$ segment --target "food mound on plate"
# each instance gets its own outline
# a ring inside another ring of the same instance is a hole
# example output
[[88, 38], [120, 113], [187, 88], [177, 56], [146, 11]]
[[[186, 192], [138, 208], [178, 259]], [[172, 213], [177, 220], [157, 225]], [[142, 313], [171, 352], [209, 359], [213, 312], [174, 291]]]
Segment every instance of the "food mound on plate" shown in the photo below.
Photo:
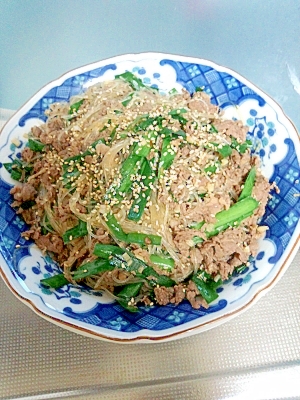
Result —
[[70, 103], [54, 103], [47, 112], [47, 123], [32, 128], [20, 159], [4, 164], [12, 177], [20, 182], [10, 190], [14, 198], [13, 206], [30, 227], [22, 236], [33, 241], [44, 252], [48, 252], [61, 267], [62, 273], [42, 280], [42, 284], [54, 289], [69, 283], [86, 285], [96, 290], [105, 290], [128, 311], [136, 311], [140, 305], [179, 303], [185, 299], [195, 308], [206, 307], [218, 297], [217, 287], [235, 273], [247, 267], [250, 257], [257, 253], [259, 239], [268, 227], [258, 225], [259, 219], [263, 216], [272, 186], [260, 172], [259, 159], [250, 153], [251, 142], [246, 139], [247, 129], [240, 121], [226, 120], [218, 107], [210, 103], [210, 97], [198, 88], [192, 95], [185, 91], [162, 94], [156, 89], [144, 86], [141, 80], [128, 71], [111, 81], [102, 82], [88, 88], [86, 92], [72, 98]]

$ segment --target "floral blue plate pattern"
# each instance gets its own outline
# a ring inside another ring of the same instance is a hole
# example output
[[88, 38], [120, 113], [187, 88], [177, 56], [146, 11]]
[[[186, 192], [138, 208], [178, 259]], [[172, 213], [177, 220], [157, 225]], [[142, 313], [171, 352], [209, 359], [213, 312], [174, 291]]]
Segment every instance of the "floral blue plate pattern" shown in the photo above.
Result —
[[[149, 342], [175, 339], [203, 331], [223, 323], [246, 309], [277, 282], [289, 265], [299, 246], [300, 182], [299, 158], [300, 154], [299, 139], [296, 129], [277, 104], [259, 89], [235, 72], [206, 60], [159, 53], [144, 53], [119, 56], [73, 70], [47, 85], [31, 98], [4, 126], [0, 139], [0, 272], [7, 285], [17, 297], [28, 305], [39, 315], [61, 326], [92, 337], [119, 342]], [[196, 87], [202, 87], [211, 97], [211, 101], [221, 107], [228, 118], [241, 119], [249, 128], [248, 138], [253, 142], [252, 151], [260, 157], [264, 174], [279, 187], [280, 193], [274, 192], [261, 223], [269, 227], [265, 237], [260, 242], [259, 253], [242, 274], [233, 276], [219, 288], [219, 298], [207, 309], [194, 310], [186, 301], [177, 306], [171, 305], [160, 307], [142, 307], [140, 312], [132, 314], [124, 310], [105, 294], [85, 288], [67, 285], [57, 290], [44, 289], [39, 283], [42, 278], [55, 274], [60, 269], [48, 256], [44, 256], [33, 243], [28, 244], [20, 235], [26, 228], [25, 224], [11, 207], [12, 198], [9, 192], [14, 183], [2, 164], [19, 154], [26, 141], [26, 134], [32, 126], [40, 124], [46, 120], [45, 111], [52, 102], [64, 102], [96, 82], [110, 79], [127, 70], [133, 72], [147, 85], [158, 88], [161, 92], [166, 93], [173, 88], [179, 89], [183, 87], [192, 93]]]

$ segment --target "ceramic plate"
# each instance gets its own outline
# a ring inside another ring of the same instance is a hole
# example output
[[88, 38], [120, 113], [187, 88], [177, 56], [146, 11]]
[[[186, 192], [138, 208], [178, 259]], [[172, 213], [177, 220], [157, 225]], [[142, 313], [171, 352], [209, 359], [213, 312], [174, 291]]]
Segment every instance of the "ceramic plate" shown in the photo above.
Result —
[[269, 227], [265, 237], [260, 242], [258, 255], [241, 275], [234, 276], [219, 289], [219, 298], [207, 309], [194, 310], [186, 301], [180, 304], [146, 308], [142, 307], [138, 313], [128, 313], [103, 293], [69, 285], [55, 291], [47, 290], [40, 285], [41, 278], [56, 274], [59, 268], [49, 257], [45, 257], [33, 243], [29, 244], [20, 236], [26, 228], [25, 224], [11, 207], [12, 198], [9, 192], [14, 183], [1, 163], [0, 166], [0, 253], [1, 274], [8, 286], [19, 299], [23, 301], [42, 317], [78, 333], [117, 342], [145, 342], [171, 340], [203, 331], [221, 324], [245, 310], [277, 282], [290, 263], [298, 248], [300, 226], [299, 221], [300, 206], [299, 161], [299, 139], [295, 128], [277, 104], [264, 93], [237, 73], [207, 60], [156, 53], [144, 53], [119, 56], [76, 69], [49, 83], [30, 99], [4, 126], [0, 139], [0, 159], [2, 163], [9, 162], [20, 153], [26, 141], [25, 134], [34, 126], [46, 121], [45, 111], [51, 103], [68, 101], [72, 96], [85, 91], [87, 87], [99, 81], [107, 80], [127, 70], [133, 72], [147, 85], [158, 88], [164, 93], [174, 88], [179, 89], [183, 87], [193, 93], [196, 87], [202, 87], [211, 97], [211, 101], [223, 109], [227, 117], [241, 119], [249, 128], [248, 138], [253, 142], [253, 150], [261, 159], [263, 173], [280, 188], [280, 193], [274, 193], [261, 223]]

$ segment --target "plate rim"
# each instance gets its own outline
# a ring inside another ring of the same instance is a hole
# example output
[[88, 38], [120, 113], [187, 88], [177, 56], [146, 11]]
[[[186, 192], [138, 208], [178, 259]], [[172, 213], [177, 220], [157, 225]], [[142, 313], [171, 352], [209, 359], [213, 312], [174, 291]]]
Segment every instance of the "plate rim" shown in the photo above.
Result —
[[[300, 245], [300, 232], [297, 236], [297, 226], [285, 251], [287, 253], [275, 275], [271, 280], [262, 285], [260, 289], [250, 296], [249, 301], [220, 316], [214, 318], [210, 321], [199, 323], [195, 326], [184, 329], [179, 325], [175, 327], [159, 331], [155, 331], [156, 335], [152, 336], [143, 334], [144, 329], [136, 332], [121, 332], [122, 337], [116, 335], [116, 331], [100, 327], [101, 330], [109, 331], [112, 335], [98, 332], [75, 324], [68, 321], [71, 318], [63, 314], [58, 314], [64, 318], [55, 317], [43, 310], [44, 307], [48, 310], [47, 306], [39, 307], [28, 297], [26, 297], [26, 289], [24, 295], [13, 285], [11, 279], [7, 276], [12, 273], [1, 253], [0, 274], [6, 285], [15, 296], [42, 318], [70, 331], [83, 335], [111, 342], [122, 343], [154, 343], [178, 339], [209, 330], [224, 323], [241, 314], [254, 304], [271, 289], [273, 288], [287, 270], [297, 252]], [[208, 59], [161, 52], [140, 52], [136, 53], [126, 53], [119, 55], [106, 58], [71, 69], [45, 84], [34, 94], [17, 110], [13, 114], [6, 122], [0, 131], [0, 135], [12, 121], [28, 107], [35, 103], [37, 97], [39, 101], [46, 94], [50, 87], [57, 86], [63, 83], [66, 79], [97, 68], [106, 63], [116, 63], [123, 60], [126, 56], [126, 61], [131, 61], [130, 58], [134, 61], [148, 59], [168, 57], [179, 62], [186, 62], [207, 65], [220, 72], [225, 72], [237, 77], [242, 82], [259, 94], [267, 98], [268, 102], [280, 115], [285, 121], [298, 135], [298, 146], [300, 142], [300, 137], [297, 128], [290, 118], [286, 115], [282, 107], [272, 98], [265, 92], [242, 75], [231, 68], [222, 65]], [[175, 332], [162, 334], [171, 330], [175, 330]], [[132, 337], [123, 337], [127, 334]], [[4, 263], [5, 269], [1, 264]], [[4, 271], [7, 269], [8, 273]]]

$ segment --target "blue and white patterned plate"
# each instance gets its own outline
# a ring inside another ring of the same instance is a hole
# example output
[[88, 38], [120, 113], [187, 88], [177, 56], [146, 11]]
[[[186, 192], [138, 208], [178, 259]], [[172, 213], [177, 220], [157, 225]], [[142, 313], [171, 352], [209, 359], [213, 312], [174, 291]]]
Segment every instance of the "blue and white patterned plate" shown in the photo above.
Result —
[[[300, 226], [299, 222], [300, 204], [299, 161], [300, 153], [299, 138], [295, 128], [277, 104], [259, 89], [235, 72], [206, 60], [158, 53], [145, 53], [119, 56], [76, 69], [49, 83], [30, 99], [7, 123], [2, 131], [0, 139], [0, 271], [4, 280], [13, 293], [41, 316], [61, 326], [82, 334], [117, 342], [154, 341], [170, 340], [200, 332], [216, 326], [230, 319], [246, 309], [277, 282], [290, 263], [298, 248]], [[261, 223], [269, 227], [265, 238], [261, 240], [258, 255], [241, 275], [234, 276], [219, 289], [219, 298], [207, 309], [194, 310], [186, 301], [177, 306], [171, 305], [160, 307], [141, 308], [140, 312], [132, 314], [124, 310], [103, 293], [69, 285], [54, 291], [43, 288], [39, 283], [41, 278], [55, 274], [59, 267], [48, 257], [44, 257], [34, 244], [28, 245], [20, 235], [27, 227], [11, 207], [12, 198], [9, 192], [14, 183], [2, 164], [19, 154], [26, 141], [26, 134], [32, 126], [43, 123], [46, 119], [44, 112], [52, 102], [64, 102], [96, 82], [110, 79], [126, 70], [131, 71], [141, 78], [145, 84], [159, 88], [163, 92], [184, 87], [192, 93], [196, 87], [202, 87], [211, 97], [212, 102], [220, 106], [228, 117], [241, 119], [249, 128], [249, 137], [253, 143], [253, 150], [261, 159], [263, 173], [280, 188], [280, 193], [274, 193]]]

